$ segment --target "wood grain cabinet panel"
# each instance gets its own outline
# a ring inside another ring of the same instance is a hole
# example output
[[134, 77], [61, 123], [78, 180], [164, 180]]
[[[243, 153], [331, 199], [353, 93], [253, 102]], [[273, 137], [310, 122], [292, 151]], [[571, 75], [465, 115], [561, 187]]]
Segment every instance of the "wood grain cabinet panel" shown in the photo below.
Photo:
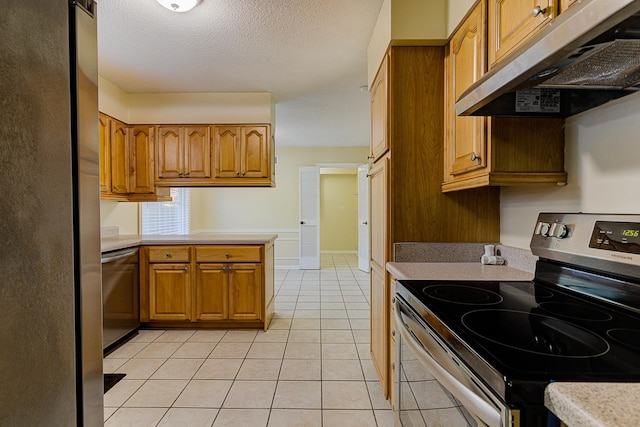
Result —
[[[386, 264], [393, 260], [393, 244], [400, 242], [476, 242], [499, 241], [499, 191], [493, 188], [483, 188], [472, 191], [443, 194], [441, 188], [444, 165], [444, 53], [444, 47], [391, 46], [388, 50], [377, 77], [386, 74], [385, 83], [372, 87], [371, 144], [374, 160], [369, 171], [371, 258], [370, 262], [371, 292], [371, 355], [386, 397], [392, 394], [392, 348], [393, 344], [391, 314], [391, 279], [386, 270]], [[379, 90], [386, 91], [383, 104], [376, 106], [377, 98]], [[475, 49], [476, 40], [472, 35], [463, 48]], [[380, 145], [381, 135], [386, 135], [385, 149], [373, 149]]]
[[446, 49], [445, 64], [445, 108], [444, 177], [442, 187], [443, 192], [488, 186], [556, 185], [565, 183], [567, 178], [564, 169], [564, 147], [563, 120], [548, 118], [510, 118], [457, 116], [454, 107], [456, 100], [475, 82], [485, 74], [486, 68], [485, 8], [486, 0], [481, 0], [453, 34]]
[[129, 129], [127, 125], [116, 120], [112, 120], [111, 127], [111, 135], [110, 139], [111, 149], [111, 192], [117, 194], [125, 194], [129, 193], [129, 159], [130, 155], [129, 134]]
[[130, 149], [129, 162], [130, 192], [137, 194], [150, 194], [154, 193], [153, 159], [153, 146], [154, 130], [152, 126], [144, 125], [132, 126], [130, 129]]
[[100, 112], [99, 117], [99, 175], [100, 189], [101, 193], [106, 193], [110, 192], [111, 186], [111, 161], [110, 138], [110, 127], [111, 121], [109, 117], [101, 113]]
[[151, 303], [149, 309], [149, 315], [151, 320], [162, 320], [181, 321], [190, 320], [192, 316], [191, 309], [191, 282], [189, 268], [189, 264], [152, 264], [149, 268], [149, 300]]
[[158, 185], [184, 186], [197, 185], [206, 185], [212, 183], [211, 163], [211, 139], [209, 126], [163, 126], [157, 126], [156, 181]]
[[530, 37], [550, 22], [557, 16], [558, 0], [488, 0], [488, 27], [489, 31], [488, 50], [488, 57], [490, 68], [511, 52], [524, 41]]
[[560, 13], [561, 13], [565, 11], [571, 6], [579, 2], [577, 1], [579, 0], [560, 0]]
[[224, 264], [219, 264], [197, 263], [197, 269], [196, 292], [196, 313], [195, 320], [225, 320], [229, 318], [229, 276], [227, 272], [227, 266]]
[[388, 58], [385, 56], [371, 87], [370, 96], [371, 131], [370, 158], [375, 161], [379, 158], [389, 149], [388, 126], [388, 114], [387, 110], [388, 106]]
[[266, 330], [273, 315], [274, 307], [274, 288], [273, 243], [262, 245], [207, 245], [143, 246], [141, 250], [140, 307], [141, 321], [169, 327], [191, 322], [195, 327], [260, 327]]
[[214, 126], [214, 176], [216, 181], [224, 184], [241, 186], [250, 185], [273, 185], [273, 165], [272, 146], [269, 125], [218, 126]]
[[147, 201], [170, 200], [169, 192], [155, 187], [154, 172], [154, 127], [150, 125], [141, 125], [131, 126], [108, 116], [100, 112], [99, 116], [100, 168], [100, 195], [101, 199], [124, 201]]

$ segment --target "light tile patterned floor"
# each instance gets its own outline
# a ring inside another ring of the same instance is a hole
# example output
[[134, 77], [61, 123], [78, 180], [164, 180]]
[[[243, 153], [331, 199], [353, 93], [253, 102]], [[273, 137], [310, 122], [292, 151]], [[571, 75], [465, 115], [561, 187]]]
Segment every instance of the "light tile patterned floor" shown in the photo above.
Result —
[[389, 403], [384, 399], [369, 352], [369, 275], [357, 269], [356, 255], [322, 254], [321, 270], [276, 270], [276, 314], [268, 331], [145, 330], [104, 359], [104, 371], [108, 373], [125, 373], [126, 377], [107, 393], [104, 397], [106, 426], [162, 426], [321, 427], [393, 427], [393, 419]]

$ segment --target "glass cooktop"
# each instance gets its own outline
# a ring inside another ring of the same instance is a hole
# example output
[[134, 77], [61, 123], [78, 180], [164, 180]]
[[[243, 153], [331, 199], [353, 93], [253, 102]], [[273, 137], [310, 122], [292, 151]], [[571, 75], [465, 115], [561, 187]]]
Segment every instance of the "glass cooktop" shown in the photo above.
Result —
[[407, 281], [403, 280], [398, 283], [397, 291], [459, 354], [472, 368], [487, 365], [507, 382], [514, 381], [636, 381], [640, 380], [640, 318], [589, 298], [575, 295], [568, 291], [531, 282]]

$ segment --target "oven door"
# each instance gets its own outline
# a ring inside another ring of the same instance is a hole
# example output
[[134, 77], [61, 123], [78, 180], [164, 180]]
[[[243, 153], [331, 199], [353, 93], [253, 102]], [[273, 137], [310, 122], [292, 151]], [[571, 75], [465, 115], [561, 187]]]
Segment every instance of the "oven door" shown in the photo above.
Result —
[[518, 424], [507, 407], [497, 399], [448, 347], [429, 325], [414, 312], [400, 296], [396, 295], [396, 300], [394, 313], [396, 328], [400, 333], [396, 341], [396, 360], [400, 362], [394, 380], [396, 388], [396, 419], [404, 427], [443, 425], [441, 426], [481, 426], [510, 427]]

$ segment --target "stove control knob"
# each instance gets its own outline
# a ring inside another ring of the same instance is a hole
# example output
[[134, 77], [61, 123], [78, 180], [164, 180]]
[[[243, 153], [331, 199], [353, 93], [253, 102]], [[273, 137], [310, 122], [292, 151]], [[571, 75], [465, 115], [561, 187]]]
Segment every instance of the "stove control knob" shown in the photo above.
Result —
[[562, 239], [568, 236], [568, 228], [565, 224], [559, 223], [553, 223], [550, 229], [549, 234], [551, 237], [555, 237], [559, 239]]
[[538, 234], [543, 236], [545, 237], [549, 236], [550, 224], [542, 221], [537, 224], [534, 234]]

